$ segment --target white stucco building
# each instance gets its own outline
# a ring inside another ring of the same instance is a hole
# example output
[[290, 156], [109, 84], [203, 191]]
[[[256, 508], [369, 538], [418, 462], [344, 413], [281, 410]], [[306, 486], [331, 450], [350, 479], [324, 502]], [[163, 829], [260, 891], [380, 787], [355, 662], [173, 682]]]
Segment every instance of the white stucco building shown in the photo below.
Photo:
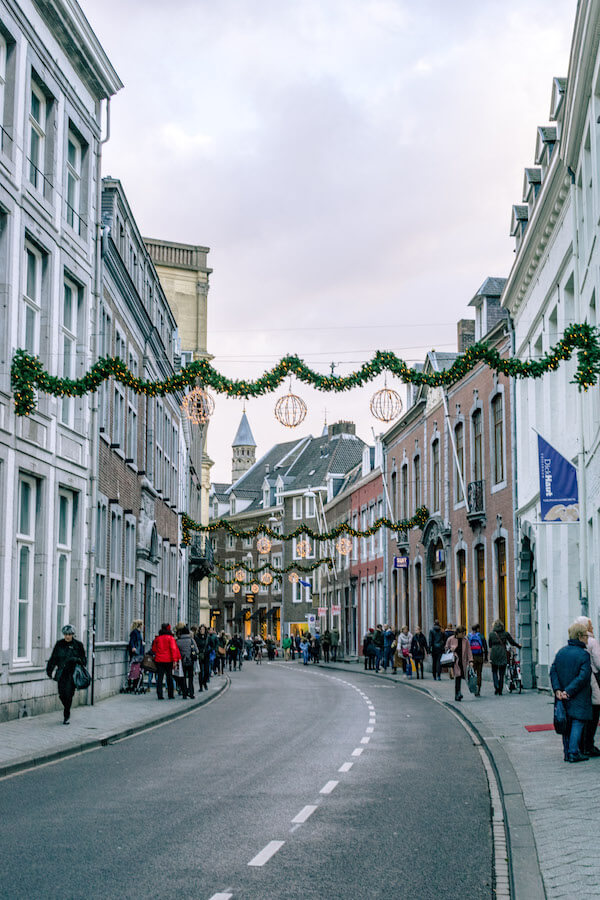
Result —
[[[571, 380], [577, 364], [574, 359], [538, 380], [524, 379], [514, 384], [517, 476], [515, 491], [516, 523], [515, 538], [517, 610], [526, 684], [547, 684], [549, 666], [557, 649], [566, 642], [568, 625], [577, 614], [588, 613], [598, 628], [599, 620], [598, 560], [600, 544], [600, 386], [581, 394]], [[514, 349], [520, 359], [538, 358], [557, 343], [568, 324], [583, 322], [597, 325], [600, 282], [600, 53], [600, 4], [584, 0], [578, 4], [567, 78], [553, 79], [549, 125], [537, 128], [533, 166], [525, 169], [523, 201], [513, 207], [512, 232], [516, 241], [516, 256], [501, 300], [514, 322]], [[537, 432], [578, 468], [581, 523], [540, 523]]]

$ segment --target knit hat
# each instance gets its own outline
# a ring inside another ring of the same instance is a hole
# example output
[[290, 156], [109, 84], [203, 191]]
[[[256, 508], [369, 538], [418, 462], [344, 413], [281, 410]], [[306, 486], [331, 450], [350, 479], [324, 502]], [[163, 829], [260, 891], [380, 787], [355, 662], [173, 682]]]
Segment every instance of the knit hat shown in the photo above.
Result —
[[73, 635], [75, 634], [75, 630], [73, 626], [69, 624], [68, 624], [62, 627], [62, 634], [65, 635]]

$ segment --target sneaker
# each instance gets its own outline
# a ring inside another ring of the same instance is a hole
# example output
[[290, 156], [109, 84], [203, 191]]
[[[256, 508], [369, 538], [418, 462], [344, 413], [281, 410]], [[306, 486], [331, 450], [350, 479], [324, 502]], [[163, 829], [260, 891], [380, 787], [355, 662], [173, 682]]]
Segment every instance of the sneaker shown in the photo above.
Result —
[[566, 760], [570, 763], [576, 763], [590, 760], [588, 757], [580, 753], [574, 754], [569, 754]]
[[593, 746], [583, 752], [589, 757], [600, 757], [600, 749], [594, 746]]

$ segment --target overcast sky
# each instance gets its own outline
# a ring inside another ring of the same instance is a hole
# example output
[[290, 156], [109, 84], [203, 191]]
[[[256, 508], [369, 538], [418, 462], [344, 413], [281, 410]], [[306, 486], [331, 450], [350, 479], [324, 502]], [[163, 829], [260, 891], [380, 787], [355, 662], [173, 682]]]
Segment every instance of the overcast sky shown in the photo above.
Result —
[[[419, 0], [143, 0], [81, 0], [83, 8], [126, 87], [112, 101], [112, 136], [105, 149], [104, 173], [121, 179], [143, 235], [210, 246], [209, 347], [217, 367], [233, 377], [254, 377], [286, 353], [294, 351], [320, 370], [347, 373], [382, 348], [417, 362], [428, 348], [456, 350], [456, 319], [473, 314], [466, 305], [488, 275], [507, 276], [513, 259], [513, 241], [508, 234], [512, 203], [521, 201], [523, 167], [532, 165], [537, 125], [547, 124], [553, 75], [566, 75], [576, 0]], [[369, 415], [369, 399], [382, 380], [367, 389], [337, 396], [317, 393], [298, 383], [294, 389], [310, 405], [306, 422], [292, 434], [273, 419], [274, 395], [248, 402], [247, 412], [261, 455], [275, 442], [322, 431], [324, 419], [352, 418], [365, 441], [385, 427]], [[209, 432], [209, 453], [214, 460], [213, 481], [230, 480], [231, 443], [242, 413], [242, 403], [219, 397]]]

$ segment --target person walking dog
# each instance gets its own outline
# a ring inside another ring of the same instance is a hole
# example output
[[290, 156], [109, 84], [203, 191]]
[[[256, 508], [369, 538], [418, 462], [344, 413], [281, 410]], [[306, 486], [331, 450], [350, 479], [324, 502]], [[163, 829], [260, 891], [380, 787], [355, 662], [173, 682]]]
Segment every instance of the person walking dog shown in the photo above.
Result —
[[47, 676], [57, 681], [59, 697], [64, 709], [63, 718], [63, 724], [69, 725], [71, 707], [75, 689], [73, 675], [76, 665], [86, 666], [87, 660], [83, 644], [74, 638], [75, 630], [72, 625], [68, 624], [62, 628], [63, 638], [56, 642], [46, 667]]

